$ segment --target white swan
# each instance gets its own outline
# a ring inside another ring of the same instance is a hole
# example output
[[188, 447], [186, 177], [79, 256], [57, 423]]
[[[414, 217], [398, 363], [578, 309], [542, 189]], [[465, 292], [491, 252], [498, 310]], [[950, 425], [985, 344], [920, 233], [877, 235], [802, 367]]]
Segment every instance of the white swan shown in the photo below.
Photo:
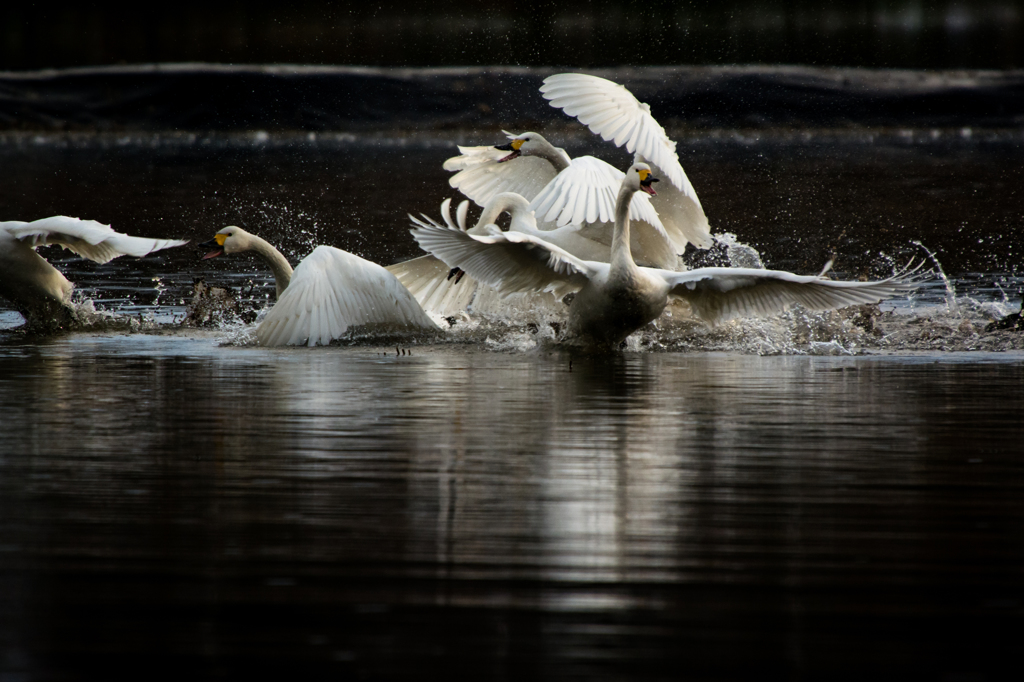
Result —
[[[675, 270], [675, 253], [682, 253], [688, 242], [705, 249], [713, 245], [708, 221], [697, 196], [679, 162], [675, 146], [651, 114], [649, 106], [638, 101], [626, 88], [601, 78], [579, 74], [559, 74], [546, 78], [540, 92], [555, 106], [578, 118], [596, 133], [635, 153], [635, 161], [653, 164], [655, 172], [669, 178], [671, 185], [654, 200], [638, 194], [631, 205], [631, 218], [634, 222], [633, 247], [639, 239], [650, 246], [651, 256], [655, 255], [654, 245], [660, 241], [662, 252], [648, 264]], [[593, 156], [572, 158], [534, 131], [517, 135], [507, 134], [511, 143], [502, 146], [459, 147], [461, 155], [447, 160], [443, 168], [457, 172], [449, 183], [481, 206], [496, 193], [513, 190], [530, 200], [541, 230], [568, 225], [594, 225], [610, 235], [616, 195], [623, 173]]]
[[318, 344], [327, 345], [334, 339], [340, 338], [349, 328], [356, 327], [380, 333], [406, 332], [414, 330], [434, 330], [438, 329], [397, 278], [382, 267], [345, 251], [327, 246], [318, 246], [293, 270], [285, 257], [267, 241], [236, 226], [229, 226], [218, 231], [213, 240], [202, 245], [213, 249], [202, 258], [206, 259], [225, 254], [253, 251], [265, 260], [274, 274], [277, 291], [277, 302], [257, 328], [257, 339], [261, 345], [270, 346], [307, 344], [312, 347]]
[[74, 286], [66, 277], [34, 251], [38, 246], [57, 245], [98, 263], [104, 263], [123, 255], [142, 257], [159, 250], [186, 244], [188, 240], [171, 240], [136, 237], [114, 231], [109, 226], [93, 221], [64, 216], [55, 216], [30, 222], [14, 221], [0, 222], [0, 296], [12, 302], [30, 325], [49, 324], [63, 326], [74, 321], [74, 312], [70, 305], [71, 294]]
[[877, 301], [909, 289], [913, 283], [896, 278], [875, 282], [841, 282], [777, 271], [737, 268], [706, 268], [685, 272], [638, 267], [631, 257], [629, 242], [629, 202], [636, 191], [654, 193], [651, 183], [656, 181], [646, 163], [631, 165], [620, 187], [616, 205], [611, 263], [584, 261], [536, 237], [520, 233], [492, 230], [486, 237], [438, 226], [419, 226], [411, 232], [424, 249], [505, 294], [521, 291], [551, 290], [559, 295], [578, 290], [569, 310], [568, 333], [585, 343], [614, 348], [633, 332], [659, 316], [672, 296], [687, 300], [698, 318], [713, 324], [740, 315], [769, 315], [797, 302], [814, 311]]

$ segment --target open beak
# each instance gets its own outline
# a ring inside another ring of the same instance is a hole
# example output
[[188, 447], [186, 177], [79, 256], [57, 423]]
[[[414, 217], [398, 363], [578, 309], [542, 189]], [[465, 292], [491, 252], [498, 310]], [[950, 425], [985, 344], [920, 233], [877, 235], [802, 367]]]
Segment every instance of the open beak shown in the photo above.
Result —
[[214, 240], [210, 240], [197, 245], [201, 248], [209, 249], [213, 249], [201, 258], [203, 260], [212, 258], [224, 254], [224, 247], [220, 245]]
[[647, 180], [641, 181], [640, 186], [641, 190], [648, 194], [652, 196], [658, 195], [651, 184], [660, 180], [649, 176]]
[[503, 145], [496, 145], [495, 149], [503, 151], [508, 151], [512, 153], [498, 160], [499, 163], [506, 162], [515, 159], [521, 155], [521, 151], [513, 147], [511, 143]]

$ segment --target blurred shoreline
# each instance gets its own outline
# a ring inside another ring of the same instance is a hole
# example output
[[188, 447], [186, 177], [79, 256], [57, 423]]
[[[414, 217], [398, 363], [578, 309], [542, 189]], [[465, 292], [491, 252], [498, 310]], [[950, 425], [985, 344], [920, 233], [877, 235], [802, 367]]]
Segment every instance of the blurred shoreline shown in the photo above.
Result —
[[[567, 69], [514, 67], [397, 68], [277, 65], [257, 66], [189, 63], [0, 72], [0, 131], [77, 132], [168, 131], [248, 131], [367, 134], [372, 132], [537, 129], [571, 135], [572, 120], [546, 103], [537, 90], [545, 76]], [[656, 118], [672, 132], [723, 130], [799, 131], [807, 129], [838, 130], [936, 129], [970, 137], [976, 131], [1007, 131], [1012, 136], [1024, 126], [1024, 71], [924, 70], [783, 66], [680, 66], [580, 69], [624, 84], [642, 101], [649, 103]]]

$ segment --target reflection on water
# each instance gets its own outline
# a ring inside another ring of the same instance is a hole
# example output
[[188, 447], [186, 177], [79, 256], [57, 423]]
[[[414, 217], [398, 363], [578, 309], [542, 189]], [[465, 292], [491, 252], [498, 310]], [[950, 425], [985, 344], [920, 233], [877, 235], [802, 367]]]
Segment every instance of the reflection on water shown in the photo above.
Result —
[[260, 350], [219, 346], [214, 335], [80, 335], [37, 345], [0, 345], [0, 651], [0, 670], [37, 679], [138, 675], [222, 678], [257, 672], [387, 677], [457, 669], [477, 678], [720, 679], [785, 676], [824, 679], [991, 676], [1020, 653], [1023, 534], [1024, 359], [1019, 354], [838, 358], [655, 354], [586, 359], [548, 350], [511, 354], [423, 346], [404, 356], [382, 348]]

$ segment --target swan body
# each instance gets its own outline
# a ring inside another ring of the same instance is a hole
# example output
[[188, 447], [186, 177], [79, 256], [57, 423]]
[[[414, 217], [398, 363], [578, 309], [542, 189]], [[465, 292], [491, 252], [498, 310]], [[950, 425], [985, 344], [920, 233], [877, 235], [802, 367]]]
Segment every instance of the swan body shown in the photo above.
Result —
[[293, 270], [285, 257], [267, 241], [235, 226], [228, 226], [219, 231], [208, 245], [214, 248], [204, 259], [226, 254], [253, 251], [267, 262], [273, 272], [277, 289], [277, 302], [256, 330], [258, 342], [264, 346], [329, 344], [331, 340], [339, 338], [349, 329], [356, 327], [380, 333], [406, 332], [414, 330], [437, 330], [436, 326], [397, 278], [381, 266], [334, 247], [319, 245]]
[[117, 232], [108, 226], [97, 222], [64, 216], [55, 216], [30, 222], [12, 221], [0, 223], [0, 296], [12, 301], [30, 324], [54, 320], [59, 326], [72, 322], [74, 315], [69, 303], [74, 286], [66, 277], [34, 251], [38, 246], [57, 245], [98, 263], [104, 263], [123, 255], [142, 257], [156, 251], [185, 244], [187, 240], [152, 239], [132, 236]]
[[876, 302], [910, 288], [912, 283], [897, 278], [876, 282], [841, 282], [777, 271], [739, 268], [705, 268], [683, 272], [636, 266], [629, 249], [629, 200], [638, 191], [653, 192], [650, 165], [636, 162], [625, 175], [617, 199], [610, 263], [581, 260], [534, 235], [490, 229], [485, 237], [439, 226], [419, 226], [411, 231], [422, 247], [453, 267], [458, 267], [504, 294], [522, 291], [549, 290], [560, 296], [573, 291], [578, 292], [569, 309], [568, 334], [586, 344], [615, 349], [628, 335], [659, 316], [671, 298], [686, 299], [697, 318], [713, 324], [742, 315], [769, 315], [797, 303], [815, 311], [855, 304]]

